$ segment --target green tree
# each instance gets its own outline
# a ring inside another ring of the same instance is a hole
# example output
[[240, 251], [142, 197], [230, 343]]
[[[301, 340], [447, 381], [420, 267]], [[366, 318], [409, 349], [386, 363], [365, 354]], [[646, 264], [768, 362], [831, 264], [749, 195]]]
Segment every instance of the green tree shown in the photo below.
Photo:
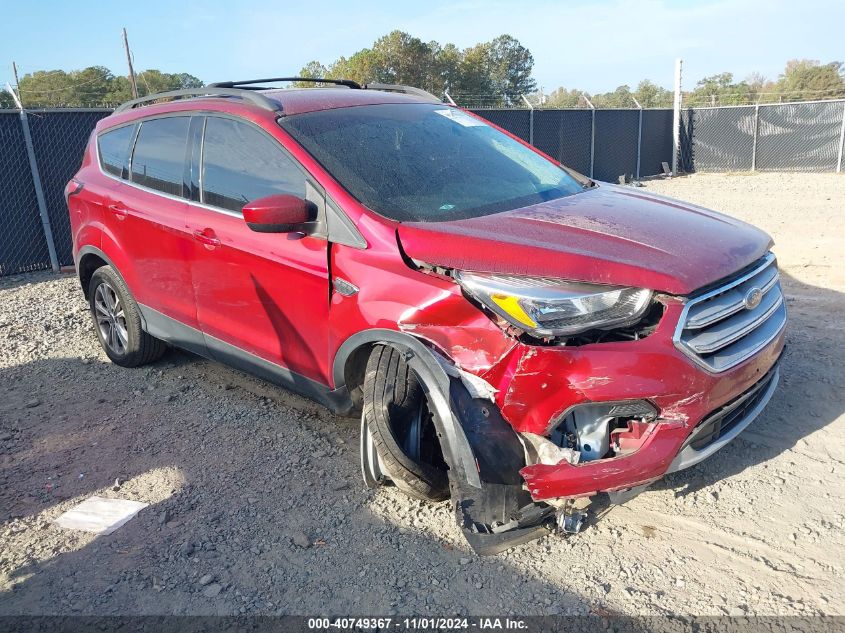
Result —
[[203, 86], [203, 82], [194, 76], [184, 73], [173, 74], [167, 73], [163, 73], [159, 70], [151, 69], [138, 73], [137, 78], [138, 91], [140, 96], [172, 90], [192, 88], [198, 88]]
[[452, 96], [460, 96], [471, 105], [502, 105], [497, 102], [501, 95], [494, 94], [495, 88], [489, 64], [490, 56], [488, 44], [478, 44], [463, 51], [462, 57], [458, 70], [458, 78]]
[[24, 107], [56, 107], [72, 105], [73, 80], [67, 73], [61, 70], [52, 70], [50, 71], [38, 71], [27, 74], [20, 78], [19, 93]]
[[774, 88], [776, 92], [781, 93], [782, 100], [789, 101], [824, 99], [830, 99], [845, 96], [845, 77], [843, 77], [843, 62], [832, 62], [822, 65], [818, 60], [803, 60], [794, 59], [787, 62], [784, 72], [780, 77]]
[[534, 60], [529, 50], [520, 44], [519, 41], [509, 35], [501, 35], [493, 40], [488, 47], [488, 67], [494, 90], [498, 93], [502, 93], [512, 104], [520, 100], [520, 95], [528, 94], [536, 90], [536, 82], [531, 75], [533, 68]]
[[375, 53], [370, 49], [363, 49], [354, 54], [349, 58], [341, 57], [332, 64], [329, 68], [329, 76], [332, 78], [340, 78], [351, 79], [361, 84], [376, 81], [377, 69], [377, 61]]
[[[23, 76], [20, 81], [20, 90], [25, 107], [93, 107], [118, 104], [133, 98], [128, 78], [121, 76], [115, 76], [105, 67], [95, 66], [68, 72], [60, 70], [48, 71], [39, 71]], [[204, 83], [196, 77], [186, 73], [163, 73], [157, 70], [147, 70], [138, 74], [137, 79], [139, 94], [143, 96], [151, 93], [177, 89], [201, 87]]]
[[454, 44], [449, 43], [436, 49], [434, 53], [434, 73], [442, 82], [442, 91], [454, 92], [460, 86], [461, 80], [461, 74], [462, 52]]
[[[331, 78], [329, 71], [324, 65], [317, 61], [310, 61], [300, 71], [298, 76], [302, 77], [317, 78]], [[306, 87], [312, 87], [316, 84], [312, 82], [293, 82], [292, 86], [301, 88]]]
[[596, 108], [634, 108], [636, 106], [632, 97], [632, 93], [628, 85], [623, 85], [618, 87], [612, 92], [594, 95], [590, 100]]
[[106, 67], [96, 66], [77, 71], [72, 71], [68, 76], [71, 87], [68, 97], [68, 103], [81, 107], [95, 107], [105, 105], [111, 89], [111, 83], [115, 78]]
[[443, 45], [435, 41], [425, 42], [403, 31], [395, 30], [375, 41], [372, 47], [359, 50], [349, 57], [343, 56], [326, 66], [320, 61], [309, 62], [301, 72], [312, 76], [316, 73], [332, 78], [347, 78], [362, 83], [379, 83], [404, 84], [420, 87], [440, 96], [447, 90], [459, 98], [474, 101], [482, 97], [495, 100], [491, 105], [519, 103], [520, 95], [529, 93], [537, 87], [532, 77], [533, 59], [529, 51], [511, 36], [503, 35], [490, 42], [481, 43], [463, 50], [450, 43]]
[[633, 95], [643, 108], [662, 108], [671, 107], [673, 103], [673, 92], [667, 89], [657, 85], [647, 79], [639, 83]]
[[[582, 98], [582, 91], [575, 89], [568, 90], [562, 86], [553, 91], [543, 99], [542, 107], [549, 108], [575, 108], [585, 104]], [[540, 98], [534, 100], [539, 102]]]
[[374, 81], [392, 84], [405, 84], [430, 89], [435, 88], [431, 85], [434, 56], [431, 46], [412, 36], [402, 31], [395, 30], [376, 41], [371, 51], [374, 63]]
[[686, 104], [693, 106], [713, 106], [746, 104], [754, 102], [754, 94], [751, 86], [744, 81], [734, 84], [733, 73], [725, 72], [703, 78], [696, 84], [695, 88], [685, 99]]
[[15, 102], [11, 94], [5, 89], [0, 89], [0, 109], [16, 108]]

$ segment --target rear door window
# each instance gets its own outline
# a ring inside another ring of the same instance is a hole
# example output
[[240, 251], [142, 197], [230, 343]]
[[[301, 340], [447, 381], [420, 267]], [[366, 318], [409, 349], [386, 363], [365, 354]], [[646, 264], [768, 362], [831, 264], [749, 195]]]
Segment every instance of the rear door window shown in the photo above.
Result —
[[135, 125], [127, 125], [101, 134], [98, 138], [98, 148], [101, 167], [105, 172], [121, 178], [126, 178], [128, 174], [128, 166], [132, 140], [134, 136]]
[[131, 179], [134, 183], [172, 195], [181, 196], [187, 187], [184, 182], [186, 173], [186, 154], [187, 138], [190, 118], [186, 116], [177, 116], [143, 121], [136, 142], [131, 164]]
[[241, 213], [244, 205], [256, 199], [275, 194], [288, 194], [306, 198], [306, 178], [304, 173], [276, 141], [252, 125], [221, 117], [208, 117], [203, 144], [202, 185], [202, 201], [206, 204]]

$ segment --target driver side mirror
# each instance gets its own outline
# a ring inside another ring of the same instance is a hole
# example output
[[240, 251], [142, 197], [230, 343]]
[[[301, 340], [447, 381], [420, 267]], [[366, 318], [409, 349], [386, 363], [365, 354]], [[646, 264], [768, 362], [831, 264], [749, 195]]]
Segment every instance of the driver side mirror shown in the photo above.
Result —
[[257, 232], [268, 233], [279, 233], [306, 232], [311, 227], [307, 226], [316, 213], [315, 205], [308, 201], [289, 194], [276, 194], [254, 200], [243, 207], [242, 211], [244, 219], [250, 229]]

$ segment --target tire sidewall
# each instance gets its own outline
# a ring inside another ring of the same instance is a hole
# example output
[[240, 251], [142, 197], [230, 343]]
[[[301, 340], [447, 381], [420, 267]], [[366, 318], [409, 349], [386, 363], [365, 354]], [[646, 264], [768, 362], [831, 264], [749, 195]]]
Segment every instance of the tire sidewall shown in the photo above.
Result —
[[[141, 325], [137, 305], [121, 278], [108, 265], [95, 270], [90, 281], [88, 290], [89, 308], [99, 342], [109, 359], [116, 364], [133, 366], [133, 358], [138, 352], [140, 345]], [[108, 283], [118, 296], [124, 308], [124, 317], [126, 322], [127, 342], [125, 353], [120, 354], [112, 350], [105, 341], [98, 323], [95, 305], [96, 295], [96, 289], [104, 282]]]
[[[381, 462], [396, 486], [405, 493], [416, 498], [429, 501], [440, 501], [447, 497], [449, 487], [448, 474], [431, 464], [413, 461], [400, 447], [390, 423], [389, 409], [394, 408], [407, 409], [414, 406], [421, 406], [420, 399], [427, 400], [427, 390], [418, 375], [407, 367], [398, 350], [389, 346], [377, 346], [373, 351], [367, 369], [365, 392], [363, 414], [378, 449]], [[397, 367], [419, 384], [402, 384], [406, 388], [398, 394], [402, 399], [401, 403], [396, 400], [396, 375], [390, 375], [386, 369], [390, 366]], [[380, 394], [379, 398], [369, 397], [373, 393]], [[378, 386], [373, 390], [377, 380]]]

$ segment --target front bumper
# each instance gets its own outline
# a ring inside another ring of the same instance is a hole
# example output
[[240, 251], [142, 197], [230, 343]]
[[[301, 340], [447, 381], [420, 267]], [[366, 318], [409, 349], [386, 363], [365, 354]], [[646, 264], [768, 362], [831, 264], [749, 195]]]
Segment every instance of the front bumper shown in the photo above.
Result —
[[[733, 439], [758, 416], [774, 392], [778, 378], [776, 364], [785, 344], [783, 330], [752, 358], [721, 374], [710, 373], [679, 351], [672, 341], [672, 334], [683, 307], [680, 302], [668, 301], [662, 322], [650, 336], [637, 341], [583, 345], [579, 347], [517, 347], [507, 360], [484, 377], [498, 387], [497, 400], [503, 415], [517, 431], [547, 436], [568, 408], [582, 403], [648, 399], [659, 410], [659, 416], [641, 437], [637, 449], [621, 456], [579, 463], [535, 464], [525, 466], [520, 472], [534, 501], [593, 496], [600, 492], [614, 492], [648, 484], [668, 473], [689, 467], [708, 457]], [[730, 406], [753, 391], [755, 401], [733, 417], [731, 426], [704, 446], [696, 440], [697, 430], [714, 421], [714, 416], [725, 415]]]
[[[678, 421], [655, 422], [650, 434], [636, 452], [622, 457], [598, 460], [578, 465], [563, 463], [555, 465], [538, 464], [526, 467], [520, 471], [534, 500], [538, 501], [553, 498], [569, 498], [593, 495], [601, 491], [611, 492], [646, 485], [667, 474], [691, 467], [709, 457], [737, 437], [763, 410], [773, 395], [779, 379], [778, 369], [776, 365], [759, 383], [727, 405], [703, 420], [690, 432], [686, 425]], [[705, 430], [705, 434], [726, 419], [730, 424], [723, 432], [715, 431], [716, 438], [700, 447], [696, 447], [696, 437], [700, 436], [699, 429]]]

